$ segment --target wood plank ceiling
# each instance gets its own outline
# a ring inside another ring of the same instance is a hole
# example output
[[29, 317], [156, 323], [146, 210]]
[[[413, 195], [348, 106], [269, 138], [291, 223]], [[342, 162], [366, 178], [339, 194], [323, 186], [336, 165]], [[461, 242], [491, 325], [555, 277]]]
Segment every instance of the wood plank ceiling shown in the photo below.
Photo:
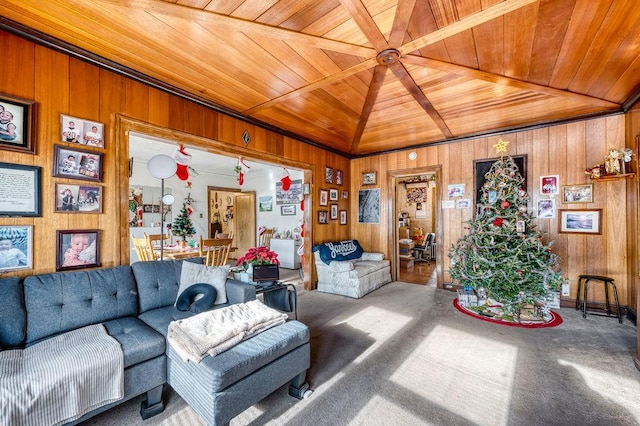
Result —
[[637, 96], [640, 85], [640, 8], [635, 0], [165, 0], [2, 0], [0, 6], [3, 28], [27, 27], [35, 34], [44, 34], [162, 82], [219, 109], [263, 123], [350, 156], [381, 152], [550, 122], [624, 111]]

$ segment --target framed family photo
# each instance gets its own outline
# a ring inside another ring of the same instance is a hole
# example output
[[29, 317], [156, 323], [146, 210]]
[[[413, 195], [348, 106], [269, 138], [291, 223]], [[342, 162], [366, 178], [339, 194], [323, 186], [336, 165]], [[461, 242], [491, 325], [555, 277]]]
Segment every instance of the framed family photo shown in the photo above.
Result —
[[0, 163], [0, 193], [0, 216], [15, 217], [41, 217], [41, 168], [37, 166], [22, 165], [7, 163]]
[[56, 183], [55, 188], [56, 199], [55, 212], [65, 212], [100, 213], [102, 210], [102, 186], [77, 185]]
[[319, 201], [319, 205], [322, 206], [327, 206], [328, 204], [328, 191], [326, 190], [321, 189], [319, 193], [320, 196]]
[[35, 153], [35, 101], [30, 101], [4, 95], [0, 95], [0, 149], [2, 149], [33, 154]]
[[96, 267], [100, 266], [99, 245], [99, 230], [68, 230], [56, 231], [56, 248], [56, 270], [58, 271]]
[[346, 225], [347, 223], [347, 211], [345, 210], [340, 210], [340, 225]]
[[332, 204], [330, 207], [330, 219], [334, 220], [338, 219], [338, 205], [336, 204]]
[[581, 185], [572, 185], [562, 186], [562, 197], [563, 203], [588, 203], [593, 202], [593, 184], [585, 184]]
[[325, 182], [328, 183], [333, 183], [333, 175], [334, 171], [333, 168], [329, 167], [325, 167]]
[[102, 161], [103, 155], [99, 153], [74, 149], [70, 149], [59, 145], [54, 145], [54, 168], [53, 177], [63, 177], [86, 180], [98, 181], [102, 181]]
[[73, 143], [95, 147], [104, 148], [104, 127], [103, 123], [95, 122], [61, 114], [60, 118], [61, 128], [61, 137], [60, 141], [69, 143]]
[[29, 225], [20, 225], [18, 226], [0, 226], [0, 273], [8, 271], [27, 269], [32, 269], [33, 261], [33, 226]]
[[319, 210], [318, 213], [318, 223], [321, 224], [328, 224], [328, 211], [324, 210]]
[[329, 201], [338, 201], [339, 199], [338, 190], [336, 189], [330, 189], [329, 192]]
[[560, 216], [558, 233], [563, 233], [601, 234], [602, 220], [602, 209], [588, 209], [576, 210], [560, 209], [559, 214]]
[[342, 185], [343, 183], [343, 174], [342, 170], [336, 170], [335, 175], [336, 184], [338, 185]]

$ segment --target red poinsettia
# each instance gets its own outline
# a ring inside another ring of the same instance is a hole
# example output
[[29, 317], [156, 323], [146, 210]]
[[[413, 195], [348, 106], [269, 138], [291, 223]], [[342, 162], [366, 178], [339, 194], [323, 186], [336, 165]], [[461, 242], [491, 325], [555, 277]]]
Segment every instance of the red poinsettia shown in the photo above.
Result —
[[258, 265], [275, 264], [280, 265], [277, 253], [271, 251], [266, 247], [262, 246], [260, 247], [254, 247], [249, 249], [246, 254], [238, 259], [236, 263], [236, 267], [242, 265], [246, 271], [249, 265]]
[[504, 220], [500, 217], [498, 217], [493, 221], [493, 225], [498, 227], [502, 225], [503, 221]]

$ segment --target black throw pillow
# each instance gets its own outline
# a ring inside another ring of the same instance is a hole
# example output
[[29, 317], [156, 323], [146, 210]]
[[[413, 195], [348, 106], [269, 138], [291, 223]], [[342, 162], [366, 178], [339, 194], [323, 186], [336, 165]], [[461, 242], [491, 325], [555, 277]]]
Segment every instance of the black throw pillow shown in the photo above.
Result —
[[216, 290], [212, 285], [204, 283], [197, 283], [188, 287], [181, 293], [176, 302], [176, 308], [181, 311], [190, 311], [194, 313], [200, 313], [208, 310], [212, 308], [216, 299]]

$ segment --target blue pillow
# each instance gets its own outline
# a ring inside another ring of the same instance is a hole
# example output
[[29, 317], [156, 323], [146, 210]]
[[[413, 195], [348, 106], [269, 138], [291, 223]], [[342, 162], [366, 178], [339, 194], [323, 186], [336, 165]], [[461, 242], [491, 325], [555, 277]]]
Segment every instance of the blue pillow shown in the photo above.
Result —
[[216, 298], [217, 291], [212, 285], [204, 283], [197, 283], [186, 288], [179, 296], [176, 302], [176, 308], [181, 311], [190, 311], [194, 313], [200, 313], [211, 309], [214, 305]]
[[363, 250], [358, 241], [356, 240], [345, 240], [347, 241], [333, 242], [329, 242], [317, 245], [312, 248], [312, 252], [319, 252], [320, 259], [326, 264], [330, 264], [331, 261], [338, 261], [359, 259], [363, 255]]

